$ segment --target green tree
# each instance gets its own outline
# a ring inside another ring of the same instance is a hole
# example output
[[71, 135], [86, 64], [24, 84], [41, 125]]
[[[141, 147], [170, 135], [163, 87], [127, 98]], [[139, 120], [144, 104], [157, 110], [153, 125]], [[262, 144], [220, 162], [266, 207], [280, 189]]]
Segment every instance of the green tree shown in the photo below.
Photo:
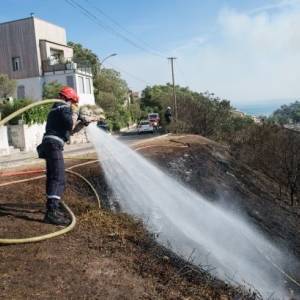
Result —
[[127, 83], [121, 78], [120, 73], [112, 69], [102, 69], [100, 73], [94, 78], [95, 92], [95, 99], [97, 104], [104, 109], [105, 113], [112, 126], [113, 130], [118, 130], [122, 127], [126, 126], [130, 119], [130, 112], [127, 103], [129, 99], [128, 88]]
[[92, 67], [95, 100], [97, 104], [102, 107], [113, 130], [117, 130], [127, 125], [131, 118], [130, 107], [127, 103], [128, 99], [129, 91], [126, 81], [121, 78], [120, 73], [112, 69], [101, 69], [101, 64], [98, 56], [89, 49], [85, 48], [80, 44], [71, 42], [68, 42], [68, 45], [73, 48], [74, 54], [74, 62], [83, 63], [87, 62]]
[[[219, 140], [224, 140], [228, 134], [235, 130], [240, 126], [242, 121], [238, 122], [232, 113], [233, 109], [231, 106], [229, 101], [221, 99], [217, 97], [212, 97], [213, 94], [208, 93], [198, 93], [190, 90], [189, 88], [185, 87], [176, 86], [177, 105], [178, 117], [177, 123], [171, 125], [171, 129], [178, 131], [176, 132], [196, 133]], [[160, 113], [162, 122], [164, 119], [164, 113], [167, 106], [171, 106], [173, 109], [173, 114], [174, 116], [173, 99], [173, 94], [172, 85], [169, 84], [165, 85], [156, 85], [152, 87], [146, 87], [142, 93], [141, 102], [141, 107], [143, 111]], [[250, 122], [248, 118], [246, 122]], [[177, 128], [173, 128], [175, 124]]]
[[46, 84], [43, 87], [43, 99], [53, 99], [58, 98], [59, 92], [62, 87], [62, 84], [58, 83], [57, 81], [53, 81], [53, 82]]
[[83, 64], [87, 63], [91, 66], [94, 79], [99, 73], [100, 69], [100, 61], [97, 55], [94, 53], [89, 49], [85, 48], [80, 44], [69, 41], [67, 45], [73, 48], [73, 61]]
[[10, 80], [8, 76], [5, 74], [0, 74], [0, 99], [3, 98], [5, 99], [6, 98], [13, 95], [15, 93], [16, 87], [16, 81], [14, 80]]
[[288, 105], [283, 105], [278, 109], [271, 115], [270, 120], [280, 124], [288, 124], [290, 121], [294, 123], [299, 123], [300, 121], [300, 101], [297, 101]]

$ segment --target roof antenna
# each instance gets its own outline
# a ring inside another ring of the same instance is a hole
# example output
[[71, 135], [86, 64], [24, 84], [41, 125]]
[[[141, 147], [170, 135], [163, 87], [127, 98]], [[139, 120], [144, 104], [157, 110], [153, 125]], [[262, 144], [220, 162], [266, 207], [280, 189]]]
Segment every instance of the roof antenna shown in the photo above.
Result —
[[34, 17], [35, 13], [33, 12], [31, 12], [30, 15], [32, 17]]

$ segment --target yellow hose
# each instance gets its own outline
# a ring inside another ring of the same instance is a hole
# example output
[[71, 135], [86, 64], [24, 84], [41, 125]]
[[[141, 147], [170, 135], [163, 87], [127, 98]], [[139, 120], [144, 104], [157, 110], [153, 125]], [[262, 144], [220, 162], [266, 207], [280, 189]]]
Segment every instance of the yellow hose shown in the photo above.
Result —
[[68, 206], [62, 201], [63, 202], [61, 202], [63, 206], [67, 211], [71, 217], [71, 224], [64, 228], [58, 231], [51, 233], [39, 236], [27, 238], [11, 239], [0, 239], [0, 244], [7, 244], [5, 245], [12, 244], [17, 244], [30, 243], [42, 241], [48, 239], [53, 238], [66, 233], [70, 231], [75, 227], [76, 223], [76, 218], [74, 214]]
[[[61, 202], [62, 204], [69, 214], [71, 218], [71, 224], [67, 226], [67, 227], [60, 230], [52, 233], [34, 237], [27, 238], [13, 239], [0, 239], [0, 244], [14, 244], [29, 243], [41, 241], [55, 237], [66, 233], [70, 231], [75, 227], [76, 223], [76, 218], [75, 216], [69, 207], [63, 202]], [[101, 201], [99, 196], [96, 190], [93, 186], [85, 177], [78, 173], [74, 171], [67, 169], [66, 172], [70, 173], [84, 180], [90, 187], [94, 193], [98, 203], [99, 209], [101, 209]], [[44, 175], [40, 175], [42, 176], [38, 176], [31, 178], [18, 180], [0, 184], [0, 187], [6, 186], [23, 182], [26, 182], [43, 178], [46, 176]], [[75, 166], [72, 167], [76, 167], [76, 164]], [[82, 164], [78, 165], [79, 166]]]
[[91, 189], [94, 193], [97, 200], [99, 209], [101, 209], [101, 202], [98, 194], [96, 190], [90, 182], [91, 181], [88, 181], [85, 177], [78, 173], [69, 169], [68, 169], [65, 171], [69, 173], [77, 176], [84, 180], [90, 187]]
[[[74, 214], [68, 206], [63, 202], [62, 203], [63, 207], [67, 210], [71, 218], [71, 224], [64, 228], [58, 231], [52, 233], [34, 237], [27, 238], [13, 239], [0, 239], [0, 244], [14, 244], [29, 243], [41, 241], [55, 237], [66, 233], [70, 231], [75, 227], [76, 223], [76, 218]], [[49, 100], [45, 100], [36, 102], [29, 105], [16, 111], [0, 121], [0, 126], [2, 126], [8, 122], [12, 119], [30, 109], [36, 106], [51, 103], [61, 102], [63, 103], [66, 101], [55, 99], [51, 99]], [[67, 169], [66, 172], [73, 174], [84, 180], [90, 187], [96, 196], [99, 208], [101, 208], [101, 204], [99, 196], [97, 192], [93, 186], [85, 177], [78, 173], [74, 171]], [[37, 176], [33, 178], [18, 180], [6, 183], [0, 184], [0, 187], [23, 182], [26, 182], [39, 179], [45, 177], [45, 175]], [[84, 165], [83, 163], [79, 165]]]

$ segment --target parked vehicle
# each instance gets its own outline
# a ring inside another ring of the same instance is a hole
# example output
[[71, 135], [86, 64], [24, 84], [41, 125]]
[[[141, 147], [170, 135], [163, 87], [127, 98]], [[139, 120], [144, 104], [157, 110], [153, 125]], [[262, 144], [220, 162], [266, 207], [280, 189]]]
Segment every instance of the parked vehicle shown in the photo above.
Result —
[[97, 124], [98, 127], [108, 133], [110, 133], [110, 129], [108, 124], [104, 121], [100, 120], [102, 121], [98, 121]]
[[148, 119], [151, 124], [154, 128], [158, 128], [159, 126], [160, 118], [158, 113], [149, 113], [148, 115]]
[[150, 122], [149, 120], [141, 120], [137, 128], [138, 134], [145, 133], [154, 133], [154, 128]]

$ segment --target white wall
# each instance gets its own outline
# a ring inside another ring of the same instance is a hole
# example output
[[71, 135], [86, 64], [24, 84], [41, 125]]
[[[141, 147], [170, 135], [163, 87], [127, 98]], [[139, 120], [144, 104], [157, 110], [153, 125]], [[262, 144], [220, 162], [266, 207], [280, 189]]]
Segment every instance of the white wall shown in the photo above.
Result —
[[[93, 105], [95, 104], [94, 91], [93, 86], [93, 82], [92, 78], [89, 74], [81, 73], [77, 73], [75, 74], [76, 90], [77, 91], [79, 98], [79, 103], [80, 105], [84, 105], [88, 104]], [[79, 90], [79, 77], [83, 77], [84, 81], [84, 93], [81, 93]], [[91, 83], [91, 93], [87, 93], [87, 79], [89, 79]]]
[[45, 124], [35, 124], [31, 125], [9, 125], [8, 127], [10, 143], [16, 148], [18, 148], [22, 150], [23, 151], [33, 151], [35, 150], [37, 145], [41, 143], [45, 129]]
[[44, 80], [40, 77], [35, 77], [31, 78], [21, 79], [16, 80], [17, 82], [17, 86], [24, 85], [25, 89], [25, 97], [34, 100], [40, 100], [42, 99], [43, 85]]
[[0, 129], [0, 155], [8, 155], [9, 153], [9, 148], [7, 132], [7, 127], [5, 126], [1, 126]]
[[[83, 72], [76, 70], [76, 74], [73, 70], [68, 70], [64, 71], [59, 71], [55, 72], [55, 74], [51, 72], [45, 73], [44, 77], [45, 83], [49, 83], [55, 81], [59, 82], [63, 85], [67, 85], [66, 75], [67, 76], [73, 76], [74, 84], [74, 88], [76, 91], [79, 97], [79, 105], [83, 105], [87, 104], [94, 105], [95, 103], [93, 84], [93, 82], [91, 74]], [[83, 77], [84, 79], [84, 85], [85, 93], [80, 93], [79, 88], [79, 76]], [[87, 79], [89, 79], [91, 83], [91, 93], [87, 94]]]

